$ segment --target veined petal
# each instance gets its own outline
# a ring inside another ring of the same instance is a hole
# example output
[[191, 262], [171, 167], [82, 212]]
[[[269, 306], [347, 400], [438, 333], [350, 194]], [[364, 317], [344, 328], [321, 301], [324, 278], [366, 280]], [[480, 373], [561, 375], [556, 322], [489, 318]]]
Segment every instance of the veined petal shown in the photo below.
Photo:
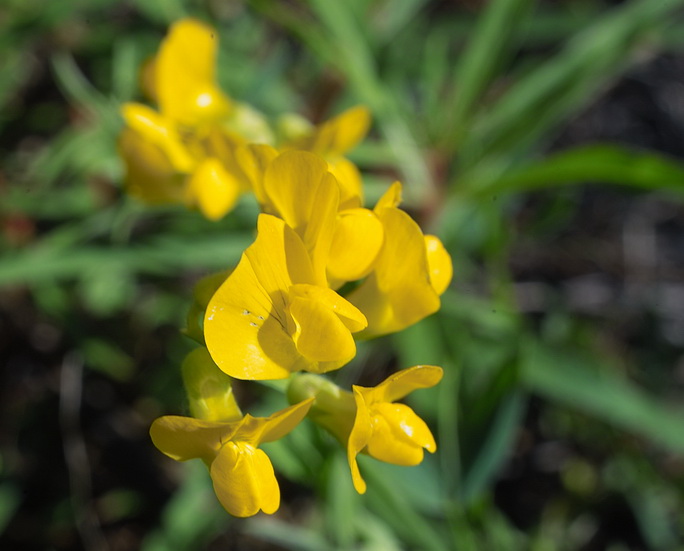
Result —
[[430, 281], [433, 288], [438, 295], [442, 295], [449, 285], [453, 275], [453, 269], [451, 257], [440, 240], [436, 236], [430, 235], [424, 235], [430, 276]]
[[286, 378], [291, 372], [306, 368], [306, 363], [297, 350], [291, 337], [286, 307], [288, 298], [287, 293], [293, 282], [311, 282], [313, 278], [309, 258], [298, 236], [280, 219], [267, 215], [260, 215], [258, 221], [258, 233], [256, 241], [244, 253], [237, 267], [217, 291], [209, 303], [204, 323], [205, 340], [208, 349], [217, 365], [227, 374], [240, 379], [275, 379]]
[[384, 238], [384, 232], [382, 224], [373, 211], [362, 208], [341, 211], [338, 216], [327, 265], [327, 274], [332, 287], [336, 287], [345, 282], [358, 280], [366, 276], [371, 271], [381, 249]]
[[152, 424], [150, 430], [150, 436], [155, 446], [164, 454], [176, 460], [183, 461], [199, 457], [208, 463], [213, 459], [220, 447], [222, 442], [229, 439], [238, 427], [241, 422], [230, 423], [202, 420], [188, 417], [174, 416], [165, 416], [155, 420]]
[[352, 386], [357, 409], [353, 427], [347, 443], [347, 456], [352, 476], [353, 484], [357, 492], [361, 494], [365, 493], [366, 489], [366, 484], [360, 473], [356, 457], [367, 445], [372, 433], [372, 429], [371, 418], [363, 395], [360, 391], [359, 387]]
[[436, 449], [435, 440], [425, 422], [406, 404], [386, 403], [373, 404], [370, 408], [371, 421], [373, 427], [372, 434], [367, 445], [367, 452], [373, 457], [379, 460], [398, 465], [411, 466], [419, 464], [423, 458], [423, 447], [433, 453]]
[[161, 112], [165, 115], [185, 125], [192, 125], [226, 116], [230, 110], [230, 99], [216, 86], [215, 69], [218, 40], [216, 30], [194, 19], [183, 19], [173, 24], [161, 45], [155, 62], [156, 92]]
[[443, 376], [443, 370], [441, 367], [428, 365], [420, 365], [398, 371], [390, 376], [378, 385], [372, 389], [372, 402], [393, 402], [404, 397], [414, 390], [432, 387], [439, 383]]
[[180, 137], [172, 121], [147, 106], [136, 103], [125, 103], [120, 110], [127, 126], [164, 151], [175, 170], [181, 172], [190, 172], [195, 163], [191, 155], [183, 145]]
[[199, 164], [188, 180], [187, 191], [189, 202], [197, 205], [206, 218], [213, 220], [217, 220], [223, 217], [228, 211], [232, 210], [240, 195], [241, 189], [240, 183], [233, 174], [226, 171], [218, 160], [214, 158], [207, 158]]
[[265, 442], [270, 442], [281, 438], [294, 429], [306, 416], [314, 401], [314, 397], [302, 401], [277, 412], [265, 418], [257, 417], [253, 417], [249, 414], [245, 416], [243, 423], [234, 436], [235, 439], [245, 441], [257, 446]]
[[367, 335], [372, 336], [398, 331], [437, 311], [440, 305], [439, 297], [430, 284], [426, 250], [422, 232], [417, 224], [404, 212], [395, 208], [383, 208], [375, 211], [384, 228], [384, 243], [374, 270], [362, 284], [346, 297], [365, 314], [368, 320]]
[[297, 366], [299, 356], [287, 329], [287, 321], [275, 305], [274, 300], [261, 284], [247, 256], [243, 254], [238, 266], [217, 291], [207, 307], [204, 323], [204, 334], [207, 347], [213, 359], [222, 371], [235, 378], [255, 380], [286, 378]]
[[246, 517], [254, 515], [261, 510], [269, 515], [273, 513], [279, 508], [280, 496], [279, 488], [271, 462], [263, 451], [247, 443], [230, 441], [223, 446], [218, 455], [211, 465], [210, 472], [216, 494], [223, 507], [231, 514], [238, 517]]

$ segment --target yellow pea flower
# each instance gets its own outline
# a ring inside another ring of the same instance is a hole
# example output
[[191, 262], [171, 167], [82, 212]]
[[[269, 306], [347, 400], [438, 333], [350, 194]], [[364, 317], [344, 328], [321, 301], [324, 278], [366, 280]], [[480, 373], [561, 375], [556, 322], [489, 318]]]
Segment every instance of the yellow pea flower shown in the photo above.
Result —
[[363, 106], [354, 106], [331, 119], [311, 128], [308, 132], [300, 129], [299, 136], [284, 145], [283, 149], [295, 149], [308, 151], [317, 154], [326, 159], [330, 165], [330, 170], [339, 181], [341, 190], [340, 203], [340, 210], [362, 207], [363, 201], [363, 196], [361, 176], [355, 165], [345, 158], [344, 154], [355, 147], [367, 135], [371, 120], [369, 110]]
[[356, 352], [356, 347], [352, 334], [366, 327], [366, 319], [360, 311], [332, 290], [324, 286], [316, 279], [311, 259], [299, 235], [282, 220], [271, 215], [261, 214], [258, 219], [258, 232], [256, 240], [244, 253], [236, 268], [217, 290], [208, 304], [204, 321], [204, 334], [207, 347], [217, 365], [226, 373], [234, 378], [257, 380], [286, 378], [293, 372], [303, 370], [320, 373], [339, 368], [353, 358]]
[[300, 236], [312, 260], [315, 274], [320, 283], [336, 289], [346, 282], [360, 279], [370, 272], [382, 246], [383, 238], [383, 225], [374, 212], [363, 208], [346, 208], [341, 203], [341, 188], [339, 182], [329, 170], [329, 164], [319, 156], [305, 151], [288, 151], [279, 155], [275, 149], [264, 145], [250, 145], [240, 151], [238, 157], [244, 172], [249, 174], [255, 194], [262, 205], [263, 211], [280, 217]]
[[404, 466], [412, 466], [421, 463], [425, 449], [433, 454], [436, 450], [436, 443], [427, 425], [408, 405], [394, 403], [416, 389], [433, 387], [442, 379], [443, 371], [440, 367], [420, 365], [399, 371], [375, 387], [370, 388], [354, 385], [351, 392], [344, 391], [326, 378], [312, 374], [299, 375], [293, 378], [288, 388], [288, 398], [292, 403], [307, 398], [316, 398], [308, 416], [336, 437], [346, 448], [354, 487], [360, 493], [365, 493], [366, 485], [360, 474], [356, 458], [359, 453], [365, 453], [381, 461]]
[[216, 63], [218, 44], [218, 35], [214, 29], [194, 19], [186, 18], [178, 21], [172, 25], [161, 44], [153, 65], [154, 95], [164, 116], [185, 126], [197, 126], [206, 122], [212, 122], [227, 116], [231, 109], [231, 100], [221, 91], [216, 82]]
[[246, 517], [254, 515], [260, 511], [271, 515], [278, 509], [280, 501], [279, 488], [270, 459], [258, 446], [263, 443], [277, 440], [291, 431], [306, 415], [313, 401], [309, 399], [280, 411], [268, 417], [253, 417], [248, 414], [238, 421], [212, 421], [179, 416], [166, 416], [156, 419], [151, 426], [150, 435], [155, 446], [166, 455], [178, 461], [200, 458], [208, 466], [216, 495], [224, 508], [231, 514], [238, 517]]
[[149, 204], [184, 203], [184, 175], [176, 170], [165, 151], [157, 145], [147, 140], [140, 134], [129, 128], [124, 128], [119, 137], [118, 144], [119, 153], [124, 162], [126, 174], [125, 179], [126, 190], [131, 195]]
[[144, 81], [148, 94], [158, 102], [159, 111], [138, 103], [125, 103], [121, 110], [126, 126], [121, 136], [119, 148], [127, 168], [126, 185], [130, 193], [149, 203], [174, 202], [197, 208], [210, 220], [220, 219], [233, 208], [241, 194], [249, 189], [249, 181], [238, 165], [235, 155], [237, 149], [249, 141], [273, 138], [263, 117], [251, 107], [232, 101], [221, 91], [216, 82], [217, 33], [210, 27], [194, 19], [183, 19], [172, 25], [155, 58], [146, 64]]
[[129, 103], [122, 106], [122, 113], [127, 125], [120, 138], [119, 149], [127, 168], [126, 185], [131, 194], [149, 203], [183, 203], [191, 207], [196, 206], [208, 219], [217, 220], [233, 208], [240, 195], [248, 186], [246, 178], [238, 169], [236, 160], [231, 166], [231, 143], [227, 136], [216, 137], [214, 133], [210, 133], [203, 144], [196, 138], [188, 144], [189, 134], [183, 139], [174, 122], [142, 104]]
[[451, 257], [436, 236], [424, 236], [420, 228], [407, 213], [397, 208], [401, 198], [401, 184], [396, 181], [379, 201], [374, 210], [384, 229], [384, 242], [371, 273], [360, 286], [350, 293], [347, 298], [365, 314], [368, 320], [368, 327], [364, 335], [375, 336], [398, 331], [415, 323], [438, 310], [440, 306], [440, 296], [450, 283], [452, 275]]
[[438, 366], [415, 366], [396, 373], [375, 387], [369, 388], [355, 385], [352, 387], [357, 409], [353, 427], [347, 443], [347, 454], [355, 489], [360, 493], [365, 493], [366, 485], [359, 471], [356, 456], [362, 451], [379, 460], [403, 466], [411, 466], [419, 464], [423, 460], [424, 449], [433, 454], [436, 450], [436, 445], [433, 435], [423, 420], [407, 405], [394, 403], [416, 389], [432, 387], [440, 381], [444, 371]]

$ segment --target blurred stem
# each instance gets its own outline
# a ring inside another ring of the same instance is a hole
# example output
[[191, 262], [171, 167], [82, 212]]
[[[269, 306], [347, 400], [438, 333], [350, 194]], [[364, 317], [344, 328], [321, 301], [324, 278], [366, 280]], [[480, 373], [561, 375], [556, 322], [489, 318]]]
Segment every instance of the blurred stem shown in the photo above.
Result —
[[59, 414], [65, 458], [68, 471], [72, 503], [76, 525], [85, 549], [89, 551], [107, 551], [109, 547], [101, 529], [100, 523], [95, 510], [92, 505], [91, 469], [87, 452], [80, 426], [80, 412], [82, 392], [83, 360], [72, 352], [64, 358], [61, 371], [60, 388]]

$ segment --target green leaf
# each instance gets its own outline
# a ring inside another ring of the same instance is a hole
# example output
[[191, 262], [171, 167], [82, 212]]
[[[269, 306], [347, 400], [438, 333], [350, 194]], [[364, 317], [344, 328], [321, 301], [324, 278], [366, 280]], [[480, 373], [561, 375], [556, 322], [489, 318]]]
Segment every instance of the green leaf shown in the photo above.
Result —
[[528, 13], [532, 0], [494, 0], [488, 3], [483, 15], [479, 19], [467, 48], [460, 58], [456, 73], [456, 86], [457, 94], [454, 101], [453, 123], [457, 130], [462, 130], [476, 101], [486, 89], [504, 57], [510, 56], [517, 28]]
[[358, 513], [360, 498], [353, 486], [345, 453], [340, 448], [329, 457], [326, 463], [327, 471], [324, 477], [326, 481], [326, 521], [327, 531], [330, 535], [338, 550], [353, 549], [357, 539], [354, 520]]
[[638, 47], [657, 37], [659, 32], [669, 24], [671, 12], [684, 4], [684, 0], [666, 0], [659, 2], [648, 0], [634, 0], [611, 10], [574, 36], [560, 53], [543, 63], [515, 83], [480, 119], [470, 130], [461, 149], [462, 170], [470, 169], [486, 158], [488, 165], [492, 157], [502, 156], [509, 159], [526, 150], [542, 136], [588, 103], [603, 88], [637, 58]]
[[486, 432], [482, 437], [483, 441], [472, 464], [464, 477], [463, 485], [460, 492], [463, 500], [470, 503], [481, 497], [482, 493], [486, 491], [509, 456], [523, 418], [526, 402], [524, 393], [517, 391], [507, 394], [501, 401]]
[[661, 400], [651, 396], [626, 379], [606, 369], [592, 369], [592, 363], [578, 354], [567, 350], [560, 351], [529, 340], [522, 346], [521, 371], [521, 382], [525, 388], [554, 402], [577, 409], [622, 429], [632, 432], [678, 453], [684, 453], [684, 411], [664, 405]]
[[510, 192], [520, 192], [550, 188], [560, 185], [591, 183], [602, 183], [622, 185], [648, 190], [668, 191], [684, 198], [684, 165], [660, 154], [649, 152], [641, 152], [614, 145], [589, 145], [566, 151], [550, 156], [545, 159], [510, 172], [481, 188], [480, 192], [490, 194]]

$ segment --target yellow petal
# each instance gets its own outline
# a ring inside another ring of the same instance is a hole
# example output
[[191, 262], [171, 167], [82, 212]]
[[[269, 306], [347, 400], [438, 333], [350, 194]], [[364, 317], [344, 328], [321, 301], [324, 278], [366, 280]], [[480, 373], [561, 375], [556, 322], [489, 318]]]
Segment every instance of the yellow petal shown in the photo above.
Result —
[[251, 184], [247, 174], [243, 171], [237, 158], [237, 153], [238, 149], [244, 146], [245, 142], [244, 138], [238, 135], [224, 131], [222, 128], [216, 126], [210, 128], [206, 133], [202, 133], [203, 139], [200, 145], [203, 149], [204, 155], [208, 157], [215, 157], [220, 162], [224, 169], [233, 176], [241, 192], [245, 192], [251, 190]]
[[439, 295], [443, 294], [449, 285], [453, 275], [453, 269], [451, 257], [440, 240], [436, 236], [430, 235], [425, 235], [426, 250], [430, 274], [430, 281], [435, 292]]
[[255, 446], [265, 442], [270, 442], [281, 438], [291, 431], [305, 418], [315, 399], [309, 398], [275, 413], [265, 418], [257, 417], [253, 417], [249, 414], [245, 416], [243, 423], [240, 428], [233, 437], [237, 440], [247, 441]]
[[319, 126], [316, 138], [311, 150], [326, 156], [342, 155], [356, 146], [367, 134], [370, 124], [370, 114], [367, 108], [363, 106], [354, 106]]
[[425, 422], [413, 412], [411, 408], [404, 404], [388, 403], [381, 403], [371, 406], [370, 411], [373, 430], [367, 445], [368, 454], [379, 460], [398, 465], [410, 466], [419, 464], [423, 458], [423, 447], [433, 453], [436, 449], [435, 440]]
[[193, 417], [211, 421], [238, 421], [243, 417], [232, 390], [231, 379], [217, 367], [206, 349], [202, 347], [194, 350], [187, 355], [182, 365], [183, 382], [187, 393], [190, 410]]
[[119, 138], [118, 149], [126, 167], [125, 183], [127, 192], [141, 200], [150, 204], [177, 203], [183, 203], [184, 192], [183, 191], [184, 175], [177, 172], [166, 154], [161, 148], [145, 139], [140, 134], [129, 128], [124, 128]]
[[339, 210], [354, 209], [363, 206], [363, 189], [361, 175], [355, 164], [343, 157], [339, 157], [334, 159], [328, 159], [330, 172], [333, 174], [339, 183], [340, 189], [340, 203]]
[[161, 112], [172, 119], [186, 125], [193, 125], [227, 116], [230, 110], [230, 101], [216, 85], [215, 70], [218, 40], [216, 30], [194, 19], [183, 19], [173, 24], [161, 45], [155, 62], [156, 90]]
[[384, 234], [382, 223], [373, 212], [367, 209], [360, 208], [343, 211], [338, 216], [327, 265], [327, 273], [331, 286], [337, 287], [344, 282], [357, 280], [364, 277], [371, 271], [383, 244]]
[[293, 283], [314, 283], [314, 275], [309, 256], [300, 237], [282, 220], [273, 216], [260, 214], [257, 223], [258, 233], [256, 242], [247, 249], [245, 253], [257, 274], [262, 285], [273, 298], [278, 308], [284, 309], [289, 288]]
[[315, 300], [302, 297], [294, 297], [290, 303], [290, 313], [295, 323], [296, 329], [293, 336], [298, 352], [308, 359], [313, 362], [333, 362], [343, 364], [351, 360], [356, 355], [356, 348], [354, 340], [349, 330], [335, 313], [325, 305]]
[[189, 172], [194, 165], [194, 160], [183, 144], [173, 122], [145, 105], [134, 103], [125, 103], [120, 110], [128, 127], [139, 133], [142, 137], [158, 147], [166, 154], [175, 170], [181, 172]]
[[429, 388], [434, 386], [439, 383], [443, 376], [443, 371], [441, 367], [428, 365], [421, 365], [401, 370], [390, 376], [381, 383], [372, 389], [373, 395], [372, 402], [393, 402], [404, 397], [416, 389]]
[[280, 155], [269, 164], [264, 177], [264, 191], [273, 210], [291, 227], [302, 237], [314, 211], [318, 206], [316, 202], [319, 188], [328, 172], [328, 165], [324, 160], [314, 154], [301, 151], [289, 151]]
[[334, 176], [326, 172], [314, 197], [312, 212], [302, 234], [302, 239], [311, 258], [316, 284], [323, 286], [327, 285], [326, 267], [328, 262], [336, 224], [337, 213], [339, 204], [339, 186]]
[[375, 207], [376, 212], [377, 211], [384, 208], [391, 208], [398, 207], [402, 200], [402, 186], [399, 181], [395, 181], [388, 189], [378, 201]]
[[363, 330], [367, 326], [367, 322], [363, 313], [349, 302], [334, 291], [328, 288], [306, 284], [295, 284], [290, 288], [289, 293], [290, 300], [299, 297], [309, 299], [323, 305], [337, 316], [348, 330], [353, 333]]
[[205, 217], [211, 220], [218, 220], [233, 208], [239, 197], [241, 189], [240, 183], [233, 174], [226, 171], [218, 160], [213, 158], [208, 158], [201, 162], [189, 178], [187, 185], [187, 192], [190, 202], [196, 204]]
[[278, 379], [288, 377], [291, 371], [298, 371], [305, 367], [305, 361], [297, 351], [288, 329], [288, 318], [286, 310], [288, 288], [295, 282], [312, 282], [313, 274], [309, 259], [300, 239], [283, 221], [272, 216], [261, 214], [258, 220], [258, 233], [256, 241], [245, 251], [237, 267], [217, 291], [209, 303], [204, 323], [206, 345], [215, 362], [226, 373], [238, 379]]
[[150, 436], [155, 446], [166, 455], [176, 460], [183, 461], [199, 457], [208, 463], [213, 459], [219, 448], [222, 440], [229, 439], [241, 423], [230, 423], [209, 421], [186, 417], [176, 416], [165, 416], [155, 420], [152, 424], [150, 430]]
[[367, 406], [359, 387], [353, 386], [354, 397], [356, 402], [357, 409], [353, 427], [347, 445], [347, 456], [351, 472], [353, 484], [357, 492], [361, 494], [365, 493], [366, 489], [366, 484], [360, 473], [356, 457], [366, 446], [372, 434], [372, 429], [371, 420]]
[[259, 281], [248, 258], [243, 254], [241, 261], [231, 275], [218, 290], [208, 305], [204, 323], [205, 342], [212, 357], [221, 370], [234, 378], [256, 380], [285, 378], [298, 367], [299, 356], [287, 328], [287, 321], [274, 304], [272, 298]]
[[278, 485], [271, 462], [263, 451], [243, 442], [236, 442], [230, 441], [223, 446], [218, 455], [211, 465], [210, 472], [216, 494], [223, 507], [231, 514], [238, 517], [246, 517], [254, 515], [261, 510], [268, 514], [272, 514], [279, 508], [280, 494]]
[[278, 155], [277, 150], [269, 145], [261, 144], [250, 144], [239, 148], [236, 152], [236, 156], [238, 163], [247, 176], [257, 200], [267, 214], [276, 214], [273, 212], [269, 212], [267, 198], [264, 189], [264, 176], [268, 166]]
[[365, 334], [372, 336], [398, 331], [437, 311], [440, 305], [439, 297], [430, 284], [426, 250], [422, 232], [417, 224], [404, 212], [395, 208], [383, 208], [375, 211], [384, 228], [384, 244], [376, 262], [375, 269], [360, 286], [348, 295], [347, 299], [364, 313], [368, 321], [368, 328]]

